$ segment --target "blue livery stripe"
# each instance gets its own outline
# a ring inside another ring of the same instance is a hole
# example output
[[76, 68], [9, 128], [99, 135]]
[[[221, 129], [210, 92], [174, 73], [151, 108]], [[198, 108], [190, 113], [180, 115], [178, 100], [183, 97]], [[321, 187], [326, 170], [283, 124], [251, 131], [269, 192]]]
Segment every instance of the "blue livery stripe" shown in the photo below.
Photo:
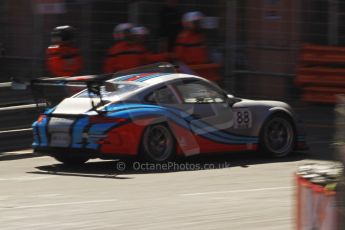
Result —
[[100, 146], [96, 142], [100, 140], [102, 138], [94, 138], [91, 140], [90, 141], [90, 136], [94, 135], [92, 134], [100, 135], [105, 134], [107, 130], [108, 130], [112, 127], [114, 127], [114, 123], [108, 123], [106, 124], [96, 124], [92, 125], [88, 132], [89, 136], [89, 142], [86, 147], [87, 148], [92, 149], [96, 149]]
[[140, 74], [133, 74], [120, 77], [116, 78], [115, 81], [127, 81], [132, 78], [137, 76], [138, 78], [133, 80], [133, 81], [138, 82], [143, 82], [147, 80], [161, 76], [166, 75], [166, 73], [155, 73], [151, 74], [144, 74], [146, 75]]
[[[128, 119], [131, 122], [135, 123], [138, 119], [154, 117], [154, 116], [161, 117], [165, 117], [169, 120], [199, 136], [215, 142], [227, 144], [244, 144], [251, 143], [253, 144], [258, 143], [258, 138], [251, 136], [243, 136], [230, 133], [223, 130], [220, 130], [202, 121], [197, 120], [189, 114], [181, 110], [170, 107], [164, 107], [156, 105], [128, 103], [122, 103], [118, 104], [107, 105], [108, 117], [118, 118], [117, 117]], [[83, 138], [82, 134], [86, 127], [90, 126], [88, 132], [89, 136], [96, 135], [96, 137], [89, 139], [89, 143], [84, 147], [91, 149], [98, 149], [99, 145], [96, 143], [101, 137], [98, 138], [97, 135], [104, 135], [111, 129], [119, 125], [126, 125], [122, 123], [120, 124], [113, 123], [101, 124], [89, 124], [89, 118], [79, 118], [74, 124], [72, 132], [72, 137], [73, 143], [71, 143], [71, 148], [83, 148], [83, 143], [82, 145]], [[37, 127], [40, 138], [39, 146], [48, 146], [48, 139], [46, 127], [48, 123], [48, 119], [44, 118], [41, 123], [34, 123], [33, 126]], [[156, 77], [155, 75], [145, 77], [150, 79]], [[305, 138], [299, 135], [298, 139], [302, 140]], [[192, 120], [194, 124], [190, 124]]]
[[115, 81], [125, 81], [132, 77], [133, 77], [139, 74], [130, 74], [132, 75], [128, 75], [115, 78]]
[[[189, 130], [199, 130], [197, 129], [206, 130], [210, 132], [202, 133], [200, 132], [196, 134], [211, 140], [224, 143], [258, 143], [258, 138], [249, 136], [242, 136], [231, 134], [222, 130], [219, 130], [203, 122], [194, 120], [189, 114], [182, 111], [170, 108], [168, 110], [163, 107], [153, 105], [131, 104], [123, 104], [116, 108], [123, 111], [114, 111], [114, 116], [129, 118], [135, 122], [135, 119], [147, 117], [151, 116], [154, 114], [160, 113], [159, 115], [165, 116], [169, 118], [174, 122], [179, 125]], [[195, 124], [191, 127], [186, 121], [186, 119], [189, 123], [193, 119]], [[111, 109], [115, 109], [114, 107]]]
[[75, 148], [80, 148], [82, 147], [83, 135], [83, 131], [88, 124], [88, 118], [80, 118], [74, 125], [72, 135], [72, 141], [73, 139], [72, 147]]
[[139, 82], [143, 82], [147, 80], [155, 78], [161, 76], [165, 75], [167, 74], [160, 73], [159, 74], [155, 74], [147, 76], [140, 78], [139, 78], [136, 80], [135, 81]]

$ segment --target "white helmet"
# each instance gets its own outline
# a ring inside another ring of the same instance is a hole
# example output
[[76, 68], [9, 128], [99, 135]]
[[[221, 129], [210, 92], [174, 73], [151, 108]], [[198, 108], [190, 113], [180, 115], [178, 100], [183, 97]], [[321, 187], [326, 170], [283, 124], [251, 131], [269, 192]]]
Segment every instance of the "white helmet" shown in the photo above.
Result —
[[131, 32], [129, 31], [133, 28], [133, 24], [129, 23], [122, 23], [118, 24], [114, 29], [113, 32], [113, 36], [115, 40], [121, 40], [125, 38], [126, 34], [124, 33], [129, 32]]
[[199, 11], [192, 11], [194, 12], [189, 12], [184, 14], [182, 18], [182, 22], [184, 27], [188, 29], [192, 29], [195, 28], [195, 22], [199, 22], [200, 21], [204, 18], [204, 15]]
[[203, 13], [202, 13], [199, 11], [195, 11], [191, 12], [188, 12], [183, 15], [182, 20], [184, 22], [191, 22], [195, 21], [200, 20], [205, 17], [204, 16]]
[[150, 33], [150, 32], [146, 27], [142, 26], [136, 26], [138, 27], [133, 27], [131, 30], [131, 34], [136, 35], [149, 35]]

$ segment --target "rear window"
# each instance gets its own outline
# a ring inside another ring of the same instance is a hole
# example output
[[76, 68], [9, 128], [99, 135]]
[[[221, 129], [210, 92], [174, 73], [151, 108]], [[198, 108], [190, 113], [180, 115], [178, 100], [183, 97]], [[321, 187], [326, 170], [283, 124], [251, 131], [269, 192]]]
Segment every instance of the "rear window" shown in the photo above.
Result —
[[[130, 84], [118, 84], [116, 90], [114, 91], [107, 91], [105, 87], [106, 86], [101, 86], [101, 91], [102, 97], [106, 97], [119, 96], [128, 92], [133, 91], [139, 88], [139, 86]], [[97, 96], [91, 93], [89, 94], [88, 90], [85, 90], [75, 97], [79, 98], [96, 97], [98, 97]]]

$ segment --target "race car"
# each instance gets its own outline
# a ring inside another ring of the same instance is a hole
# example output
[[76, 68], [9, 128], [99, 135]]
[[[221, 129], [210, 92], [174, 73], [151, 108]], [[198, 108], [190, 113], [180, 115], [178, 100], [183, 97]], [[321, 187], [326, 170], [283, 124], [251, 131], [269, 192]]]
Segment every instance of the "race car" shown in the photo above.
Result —
[[[275, 157], [283, 157], [297, 149], [302, 149], [306, 148], [305, 134], [301, 122], [288, 104], [277, 101], [263, 101], [238, 98], [229, 94], [217, 85], [201, 77], [189, 74], [178, 73], [170, 63], [159, 63], [154, 66], [134, 69], [128, 72], [85, 78], [79, 77], [74, 80], [86, 83], [86, 88], [72, 96], [64, 99], [55, 106], [50, 105], [38, 118], [32, 125], [34, 141], [32, 146], [35, 152], [49, 155], [66, 164], [81, 164], [92, 158], [106, 159], [124, 157], [137, 157], [143, 160], [159, 163], [170, 161], [179, 156], [188, 156], [198, 154], [224, 152], [259, 151], [270, 154]], [[42, 81], [52, 83], [53, 79], [47, 79]]]

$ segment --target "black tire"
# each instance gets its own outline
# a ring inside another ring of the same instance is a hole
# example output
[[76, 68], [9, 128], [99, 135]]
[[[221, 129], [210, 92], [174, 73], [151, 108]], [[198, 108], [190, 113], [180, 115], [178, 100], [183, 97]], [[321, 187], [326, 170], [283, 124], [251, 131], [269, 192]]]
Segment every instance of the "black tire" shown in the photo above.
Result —
[[166, 162], [172, 160], [175, 156], [176, 146], [176, 142], [174, 136], [168, 127], [168, 126], [163, 123], [157, 124], [147, 127], [144, 132], [142, 140], [141, 149], [141, 159], [147, 161], [157, 163], [161, 163]]
[[56, 160], [64, 164], [64, 165], [73, 166], [78, 166], [82, 165], [89, 160], [89, 158], [85, 156], [76, 155], [66, 154], [57, 154], [53, 156]]
[[291, 120], [287, 115], [281, 114], [276, 114], [268, 118], [264, 124], [261, 130], [260, 137], [260, 151], [264, 152], [274, 157], [285, 157], [293, 151], [295, 144], [296, 137], [295, 134], [295, 129], [293, 124]]

